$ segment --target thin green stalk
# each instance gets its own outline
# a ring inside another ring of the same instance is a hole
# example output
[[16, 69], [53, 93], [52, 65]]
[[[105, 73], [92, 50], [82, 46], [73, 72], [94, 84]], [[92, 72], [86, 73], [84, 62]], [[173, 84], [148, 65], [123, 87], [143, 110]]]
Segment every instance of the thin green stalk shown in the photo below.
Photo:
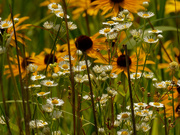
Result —
[[[173, 114], [173, 121], [174, 121], [173, 125], [175, 125], [175, 113], [174, 100], [174, 90], [172, 85], [172, 100]], [[172, 71], [172, 83], [173, 81], [174, 71]], [[176, 135], [176, 128], [174, 126], [174, 135]]]
[[90, 89], [91, 100], [93, 111], [94, 120], [95, 126], [96, 135], [98, 135], [98, 131], [96, 117], [95, 108], [93, 96], [93, 93], [91, 81], [89, 69], [87, 60], [87, 56], [86, 52], [84, 52], [85, 54], [85, 59], [87, 70], [88, 77]]
[[19, 77], [21, 89], [22, 96], [23, 106], [23, 111], [25, 123], [25, 130], [27, 135], [31, 134], [30, 133], [29, 126], [29, 121], [27, 120], [26, 113], [26, 105], [24, 101], [25, 100], [24, 85], [23, 87], [22, 76], [21, 69], [20, 65], [19, 54], [18, 48], [17, 39], [15, 28], [15, 26], [13, 14], [11, 6], [9, 4], [11, 14], [11, 18], [13, 26], [15, 41], [16, 47], [17, 59], [18, 63]]
[[167, 126], [166, 113], [166, 109], [164, 105], [164, 121], [165, 125], [164, 123], [165, 127], [165, 135], [168, 135], [167, 130]]
[[89, 21], [88, 17], [87, 10], [85, 10], [85, 14], [86, 14], [85, 18], [87, 27], [88, 32], [88, 36], [90, 36], [90, 32]]
[[65, 1], [66, 0], [62, 0], [64, 9], [65, 22], [66, 26], [67, 41], [68, 47], [69, 60], [70, 64], [70, 77], [72, 89], [72, 97], [73, 109], [72, 107], [73, 115], [73, 128], [74, 132], [73, 130], [74, 134], [73, 132], [74, 135], [76, 134], [76, 123], [75, 110], [76, 112], [75, 103], [75, 94], [74, 81], [74, 77], [72, 69], [71, 55], [70, 48], [69, 37], [68, 26], [67, 21], [68, 23], [67, 18], [67, 7]]
[[136, 128], [135, 121], [134, 108], [133, 101], [132, 92], [131, 85], [130, 76], [129, 63], [128, 58], [127, 45], [124, 45], [125, 50], [126, 54], [126, 64], [128, 76], [128, 80], [129, 86], [130, 95], [131, 109], [132, 118], [133, 124], [133, 134], [136, 135]]
[[[180, 49], [179, 34], [178, 26], [179, 28], [178, 22], [178, 18], [176, 16], [176, 23], [177, 33], [177, 37], [179, 49]], [[175, 11], [176, 15], [178, 15], [177, 8], [177, 6], [176, 1], [178, 0], [174, 0], [175, 6]]]
[[3, 53], [1, 57], [2, 59], [2, 64], [1, 62], [2, 68], [0, 68], [1, 69], [0, 74], [0, 87], [1, 85], [0, 89], [1, 87], [1, 91], [3, 102], [5, 114], [5, 118], [4, 116], [5, 120], [5, 121], [7, 125], [8, 130], [8, 134], [12, 135], [10, 134], [12, 134], [11, 131], [8, 119], [8, 114], [7, 107], [5, 101], [6, 101], [5, 96], [3, 84], [2, 77], [4, 76], [2, 75], [4, 68], [3, 69], [4, 66], [4, 55]]

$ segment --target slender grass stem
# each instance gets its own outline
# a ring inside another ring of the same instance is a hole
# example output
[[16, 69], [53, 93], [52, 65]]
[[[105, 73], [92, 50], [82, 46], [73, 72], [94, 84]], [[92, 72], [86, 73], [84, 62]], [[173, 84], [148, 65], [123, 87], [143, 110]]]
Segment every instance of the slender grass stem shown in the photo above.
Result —
[[68, 47], [69, 60], [70, 64], [70, 77], [72, 89], [72, 100], [73, 106], [72, 104], [73, 118], [73, 129], [74, 131], [73, 130], [74, 134], [73, 132], [74, 135], [76, 134], [76, 119], [75, 114], [76, 110], [75, 105], [75, 94], [74, 81], [74, 77], [72, 69], [71, 55], [70, 48], [69, 37], [68, 26], [67, 21], [68, 23], [67, 18], [67, 7], [65, 1], [66, 0], [62, 0], [64, 9], [65, 22], [66, 26], [67, 41]]
[[96, 135], [98, 135], [98, 131], [96, 117], [95, 108], [94, 104], [93, 93], [91, 82], [89, 69], [87, 60], [87, 56], [86, 52], [84, 52], [85, 54], [85, 59], [87, 70], [88, 77], [90, 89], [91, 100], [92, 104], [93, 112], [95, 127]]
[[8, 134], [11, 135], [12, 134], [11, 131], [8, 119], [8, 115], [7, 108], [5, 101], [6, 101], [5, 96], [3, 84], [2, 77], [3, 77], [2, 73], [4, 69], [3, 70], [4, 64], [4, 53], [2, 57], [1, 56], [2, 60], [2, 64], [1, 62], [2, 68], [0, 68], [1, 69], [0, 74], [0, 85], [1, 91], [3, 102], [5, 114], [5, 118], [4, 116], [5, 120], [5, 121], [7, 125], [8, 130]]
[[166, 109], [164, 105], [164, 121], [165, 125], [164, 123], [165, 127], [165, 135], [168, 135], [167, 130], [167, 126], [166, 113]]
[[89, 21], [88, 17], [87, 10], [85, 10], [85, 14], [86, 14], [85, 18], [87, 27], [88, 35], [89, 36], [90, 36], [90, 32]]
[[132, 118], [133, 124], [133, 134], [136, 135], [136, 129], [135, 122], [134, 109], [133, 101], [132, 94], [131, 85], [130, 76], [129, 63], [128, 58], [127, 45], [124, 45], [125, 50], [126, 54], [126, 64], [128, 76], [128, 80], [129, 86], [130, 95], [131, 109]]
[[[176, 22], [177, 34], [178, 46], [180, 46], [179, 37], [179, 32], [178, 28], [179, 26], [178, 21], [178, 17], [176, 17]], [[177, 8], [177, 6], [176, 1], [178, 0], [174, 0], [175, 6], [175, 11], [176, 15], [178, 15]], [[179, 48], [180, 50], [180, 47]]]
[[25, 123], [25, 131], [27, 135], [30, 135], [29, 125], [29, 121], [27, 120], [26, 113], [26, 105], [24, 101], [25, 100], [24, 85], [23, 87], [22, 76], [21, 69], [20, 65], [19, 54], [18, 48], [17, 39], [15, 27], [14, 19], [12, 9], [10, 5], [9, 4], [11, 15], [11, 16], [13, 27], [14, 34], [16, 47], [17, 59], [18, 63], [19, 77], [21, 89], [22, 96], [23, 106], [23, 111]]

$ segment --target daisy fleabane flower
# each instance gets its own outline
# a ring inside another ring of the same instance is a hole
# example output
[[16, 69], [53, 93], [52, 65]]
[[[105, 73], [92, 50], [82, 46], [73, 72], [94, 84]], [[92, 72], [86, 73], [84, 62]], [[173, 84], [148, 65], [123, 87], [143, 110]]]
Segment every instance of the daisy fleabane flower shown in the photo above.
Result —
[[46, 78], [46, 76], [41, 74], [37, 75], [35, 75], [31, 76], [31, 80], [33, 80], [33, 81], [42, 79]]
[[112, 25], [117, 25], [118, 23], [119, 22], [110, 21], [106, 21], [108, 22], [104, 22], [101, 24], [105, 25], [114, 26]]
[[115, 29], [108, 28], [104, 28], [100, 30], [99, 33], [105, 35], [112, 33], [114, 30]]
[[2, 21], [0, 24], [0, 28], [2, 29], [6, 29], [12, 27], [13, 25], [11, 21]]
[[50, 94], [50, 92], [40, 92], [38, 93], [37, 94], [38, 97], [44, 96]]
[[152, 34], [153, 33], [159, 34], [157, 33], [162, 33], [162, 30], [154, 29], [152, 30], [150, 30], [147, 32]]
[[161, 103], [157, 102], [151, 102], [148, 104], [154, 107], [161, 108], [165, 106]]
[[46, 21], [43, 25], [44, 28], [48, 29], [52, 29], [54, 25], [53, 22], [50, 22]]
[[154, 15], [154, 13], [149, 11], [148, 12], [140, 11], [142, 12], [138, 12], [137, 15], [141, 17], [146, 19], [149, 18], [153, 17]]
[[160, 40], [157, 38], [156, 40], [156, 38], [151, 36], [148, 36], [144, 38], [144, 42], [152, 44], [155, 43], [156, 43]]
[[74, 30], [77, 29], [77, 25], [75, 24], [72, 23], [74, 22], [67, 22], [68, 26], [69, 31], [70, 30]]
[[62, 6], [60, 4], [54, 3], [50, 3], [48, 6], [49, 9], [53, 11], [60, 10], [62, 10]]
[[61, 99], [59, 99], [55, 97], [53, 98], [51, 98], [47, 99], [47, 103], [50, 104], [52, 104], [56, 106], [62, 106], [64, 103], [65, 102]]
[[132, 22], [128, 22], [120, 24], [119, 24], [114, 27], [115, 30], [120, 31], [128, 29], [132, 26]]
[[42, 85], [49, 87], [53, 87], [58, 85], [59, 84], [55, 82], [50, 80], [44, 80], [40, 82]]

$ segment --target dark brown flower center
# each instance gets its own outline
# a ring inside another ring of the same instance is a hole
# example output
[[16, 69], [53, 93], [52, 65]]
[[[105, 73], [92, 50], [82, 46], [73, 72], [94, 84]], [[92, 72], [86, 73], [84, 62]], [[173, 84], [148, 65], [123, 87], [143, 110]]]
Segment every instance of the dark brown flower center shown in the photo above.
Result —
[[177, 86], [177, 90], [180, 95], [180, 86], [178, 84]]
[[80, 35], [82, 36], [79, 36], [75, 42], [76, 48], [82, 51], [85, 51], [91, 48], [93, 44], [93, 43], [90, 37], [89, 37], [85, 35]]
[[25, 70], [27, 66], [31, 63], [34, 63], [29, 61], [30, 59], [30, 57], [26, 57], [22, 60], [21, 65], [24, 70]]
[[91, 0], [91, 3], [95, 1], [96, 0]]
[[[117, 65], [121, 67], [126, 67], [126, 56], [123, 54], [119, 56], [117, 60]], [[130, 66], [132, 62], [130, 57], [128, 55], [129, 66]]]
[[113, 41], [112, 43], [112, 47], [114, 47], [116, 43], [116, 42]]
[[53, 64], [54, 62], [58, 62], [57, 61], [56, 55], [55, 57], [53, 54], [46, 54], [45, 56], [44, 63], [47, 64], [51, 64], [49, 63]]
[[180, 116], [180, 103], [176, 108], [176, 114], [177, 112]]
[[61, 53], [65, 52], [64, 48], [63, 48], [58, 51]]
[[179, 64], [180, 62], [180, 54], [179, 56], [175, 55], [176, 58], [177, 56], [178, 62]]
[[120, 3], [124, 1], [125, 0], [110, 0], [115, 3]]

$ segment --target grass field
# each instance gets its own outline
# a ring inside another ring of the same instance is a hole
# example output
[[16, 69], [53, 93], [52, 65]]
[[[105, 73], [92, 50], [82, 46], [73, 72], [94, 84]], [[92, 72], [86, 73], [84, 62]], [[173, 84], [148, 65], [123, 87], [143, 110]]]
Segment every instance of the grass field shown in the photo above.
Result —
[[0, 112], [0, 134], [5, 135], [72, 135], [180, 135], [180, 127], [180, 73], [179, 69], [180, 63], [180, 41], [179, 37], [180, 13], [180, 0], [67, 0], [0, 0]]

